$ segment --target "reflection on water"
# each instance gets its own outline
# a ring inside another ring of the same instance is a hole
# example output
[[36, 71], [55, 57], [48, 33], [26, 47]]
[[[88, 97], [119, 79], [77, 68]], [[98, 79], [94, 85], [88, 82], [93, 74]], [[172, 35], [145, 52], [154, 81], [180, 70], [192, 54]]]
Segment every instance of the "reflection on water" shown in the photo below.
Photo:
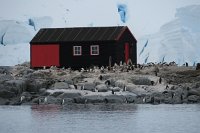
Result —
[[0, 133], [11, 133], [15, 132], [20, 133], [42, 133], [46, 132], [51, 133], [95, 133], [102, 133], [106, 132], [111, 133], [128, 133], [132, 132], [137, 133], [167, 133], [171, 132], [176, 133], [198, 133], [200, 129], [199, 122], [200, 124], [200, 105], [153, 105], [115, 104], [103, 104], [101, 105], [68, 105], [64, 106], [52, 105], [45, 105], [23, 106], [0, 106]]

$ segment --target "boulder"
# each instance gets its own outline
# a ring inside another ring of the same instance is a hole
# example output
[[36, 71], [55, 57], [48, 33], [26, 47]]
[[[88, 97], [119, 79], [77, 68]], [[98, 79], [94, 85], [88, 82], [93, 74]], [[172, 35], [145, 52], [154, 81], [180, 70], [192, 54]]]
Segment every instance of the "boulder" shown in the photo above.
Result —
[[55, 82], [57, 83], [53, 84], [51, 88], [56, 89], [68, 89], [69, 87], [68, 83], [62, 82]]
[[195, 95], [192, 95], [188, 96], [188, 102], [191, 103], [196, 103], [200, 101], [200, 96]]
[[104, 97], [102, 96], [97, 95], [93, 95], [91, 96], [87, 96], [83, 97], [85, 98], [85, 103], [104, 103]]
[[104, 102], [107, 103], [126, 103], [127, 101], [125, 97], [121, 95], [109, 95], [104, 97]]
[[200, 88], [194, 88], [196, 89], [191, 89], [188, 91], [188, 95], [195, 95], [200, 96]]
[[48, 86], [48, 81], [44, 79], [34, 79], [36, 80], [32, 79], [30, 79], [26, 81], [27, 85], [26, 91], [29, 92], [34, 92], [38, 93], [39, 92], [41, 88], [47, 88]]
[[47, 96], [46, 99], [47, 97], [47, 102], [44, 104], [61, 104], [62, 103], [62, 99], [60, 98], [56, 98], [52, 96]]
[[88, 90], [94, 92], [95, 92], [95, 85], [92, 83], [86, 83], [82, 86], [84, 86], [84, 90]]
[[[145, 94], [147, 92], [140, 86], [139, 86], [129, 83], [128, 85], [127, 83], [126, 90], [127, 91], [131, 92], [137, 95]], [[148, 86], [147, 85], [147, 87], [148, 87]]]
[[200, 63], [197, 63], [196, 70], [200, 70]]
[[57, 97], [64, 99], [65, 98], [74, 98], [81, 97], [81, 93], [77, 92], [67, 92], [69, 93], [66, 92], [62, 94]]
[[126, 86], [127, 82], [128, 81], [122, 80], [117, 80], [115, 83], [115, 87], [125, 88], [124, 87]]
[[137, 99], [137, 95], [136, 95], [132, 93], [128, 94], [127, 92], [127, 94], [123, 95], [126, 99], [127, 103], [135, 103], [136, 99]]
[[74, 101], [74, 103], [81, 104], [85, 104], [86, 102], [86, 98], [84, 97], [77, 97], [73, 99]]
[[15, 93], [7, 90], [2, 89], [4, 90], [0, 90], [0, 98], [4, 98], [7, 99], [15, 97], [17, 95]]
[[49, 96], [57, 97], [65, 92], [54, 92], [54, 93]]
[[119, 87], [114, 87], [111, 89], [115, 92], [118, 92], [122, 89]]
[[9, 103], [10, 103], [8, 99], [6, 99], [0, 98], [0, 105], [9, 105]]
[[7, 86], [8, 87], [10, 91], [14, 92], [16, 94], [20, 94], [26, 90], [27, 86], [26, 81], [24, 80], [8, 80], [10, 81], [6, 81], [4, 84], [4, 86]]
[[98, 90], [98, 92], [107, 92], [108, 90], [107, 86], [105, 84], [101, 84], [96, 86], [96, 90]]
[[137, 77], [132, 77], [131, 80], [133, 84], [138, 85], [152, 85], [151, 82], [151, 81], [153, 81], [148, 78], [143, 76], [139, 76]]

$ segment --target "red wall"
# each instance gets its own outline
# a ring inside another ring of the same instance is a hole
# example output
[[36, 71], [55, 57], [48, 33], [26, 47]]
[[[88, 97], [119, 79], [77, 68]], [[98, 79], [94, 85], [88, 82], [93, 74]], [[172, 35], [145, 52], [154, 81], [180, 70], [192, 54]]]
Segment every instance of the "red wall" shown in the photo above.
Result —
[[40, 67], [47, 66], [45, 67], [56, 66], [60, 66], [59, 57], [59, 45], [57, 44], [49, 44], [41, 45], [43, 44], [39, 45], [38, 44], [36, 45], [32, 44], [31, 47], [31, 65], [32, 69], [34, 67]]

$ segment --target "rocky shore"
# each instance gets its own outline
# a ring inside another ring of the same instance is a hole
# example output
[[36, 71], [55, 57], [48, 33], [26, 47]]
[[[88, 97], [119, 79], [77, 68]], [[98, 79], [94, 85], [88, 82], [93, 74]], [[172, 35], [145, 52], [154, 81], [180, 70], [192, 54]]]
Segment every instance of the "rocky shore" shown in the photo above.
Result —
[[123, 66], [118, 66], [114, 69], [111, 70], [94, 68], [94, 69], [78, 71], [73, 71], [70, 69], [62, 69], [53, 67], [49, 69], [42, 69], [36, 70], [30, 69], [29, 62], [12, 67], [0, 67], [0, 105], [22, 105], [45, 104], [60, 104], [64, 105], [71, 104], [104, 104], [111, 103], [144, 104], [171, 104], [194, 103], [200, 103], [200, 71], [193, 67], [170, 65], [166, 64], [148, 65], [131, 69], [127, 69]]

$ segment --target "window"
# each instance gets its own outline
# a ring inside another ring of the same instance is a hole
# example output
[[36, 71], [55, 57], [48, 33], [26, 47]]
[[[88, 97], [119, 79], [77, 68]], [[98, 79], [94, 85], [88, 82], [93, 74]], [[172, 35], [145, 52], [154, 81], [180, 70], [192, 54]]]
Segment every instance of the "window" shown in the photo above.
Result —
[[82, 55], [82, 46], [73, 46], [73, 54], [74, 56], [78, 56]]
[[94, 45], [90, 46], [90, 54], [93, 55], [99, 55], [99, 45]]

